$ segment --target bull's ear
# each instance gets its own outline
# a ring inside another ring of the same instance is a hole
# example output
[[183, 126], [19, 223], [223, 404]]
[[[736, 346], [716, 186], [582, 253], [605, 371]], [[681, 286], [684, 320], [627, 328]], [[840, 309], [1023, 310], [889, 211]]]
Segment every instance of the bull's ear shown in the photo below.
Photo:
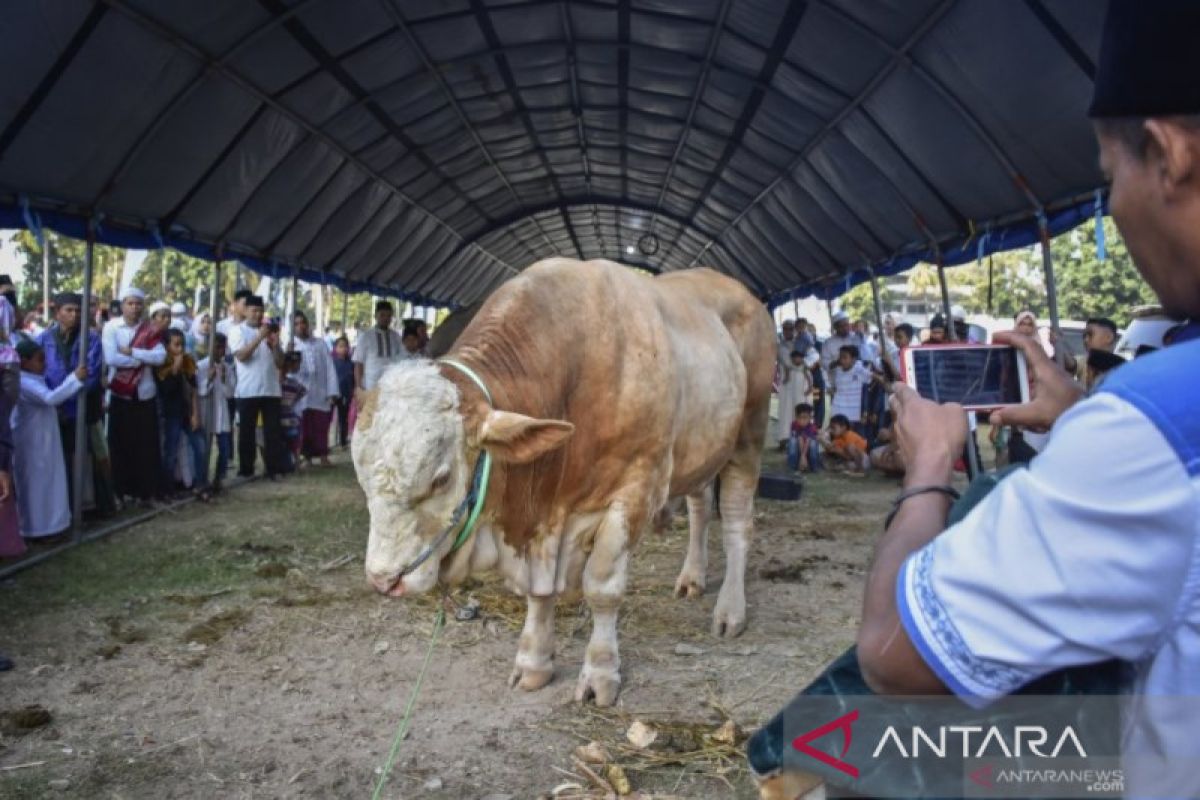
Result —
[[360, 400], [355, 423], [355, 428], [364, 431], [369, 429], [373, 421], [373, 417], [377, 408], [379, 392], [377, 388], [363, 391], [359, 396]]
[[492, 410], [487, 415], [480, 429], [480, 444], [502, 462], [521, 464], [528, 463], [564, 445], [574, 431], [574, 426], [566, 421], [547, 419], [537, 419], [515, 413]]

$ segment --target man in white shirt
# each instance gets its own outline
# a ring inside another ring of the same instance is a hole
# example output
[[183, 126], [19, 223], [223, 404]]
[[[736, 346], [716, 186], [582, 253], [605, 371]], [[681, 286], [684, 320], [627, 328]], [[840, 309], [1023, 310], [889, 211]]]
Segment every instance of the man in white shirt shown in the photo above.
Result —
[[322, 338], [312, 335], [307, 315], [300, 311], [295, 311], [291, 325], [295, 335], [292, 348], [302, 356], [301, 366], [295, 377], [306, 389], [305, 395], [296, 403], [295, 412], [300, 416], [301, 432], [301, 454], [310, 461], [318, 457], [322, 466], [330, 466], [328, 437], [332, 416], [332, 407], [339, 395], [338, 379], [329, 346]]
[[392, 306], [389, 301], [379, 301], [375, 308], [375, 327], [361, 333], [358, 337], [352, 359], [354, 363], [355, 389], [356, 395], [374, 387], [385, 369], [390, 365], [407, 358], [401, 335], [390, 328], [394, 314]]
[[229, 336], [231, 328], [242, 323], [245, 318], [245, 303], [246, 299], [253, 296], [253, 292], [248, 289], [240, 289], [235, 294], [229, 308], [229, 315], [217, 323], [217, 332]]
[[1014, 334], [1032, 372], [1033, 401], [993, 413], [992, 422], [1051, 431], [1047, 446], [1029, 466], [1005, 478], [957, 524], [943, 531], [950, 500], [945, 489], [968, 432], [962, 408], [932, 404], [903, 386], [896, 392], [896, 435], [908, 469], [894, 518], [878, 544], [870, 572], [856, 655], [870, 687], [887, 694], [952, 693], [980, 708], [1055, 670], [1116, 660], [1130, 664], [1134, 678], [1123, 730], [1124, 797], [1198, 797], [1200, 787], [1200, 554], [1200, 331], [1200, 83], [1200, 53], [1192, 40], [1200, 25], [1200, 4], [1110, 0], [1090, 107], [1104, 171], [1111, 181], [1109, 207], [1138, 268], [1169, 314], [1191, 320], [1174, 335], [1171, 346], [1122, 366], [1089, 396], [1047, 356], [1036, 339]]
[[284, 470], [284, 459], [281, 423], [281, 392], [279, 371], [283, 363], [283, 353], [280, 347], [278, 325], [264, 323], [265, 308], [262, 297], [251, 295], [243, 300], [245, 317], [242, 323], [230, 327], [229, 348], [237, 362], [235, 395], [239, 420], [238, 435], [238, 476], [247, 477], [253, 476], [256, 457], [256, 425], [261, 414], [263, 430], [263, 446], [266, 475], [273, 481], [279, 480]]
[[105, 362], [109, 369], [110, 393], [108, 439], [116, 494], [120, 497], [134, 498], [144, 505], [152, 504], [160, 482], [160, 454], [158, 413], [155, 400], [157, 390], [152, 368], [165, 363], [166, 352], [159, 333], [152, 330], [151, 324], [143, 319], [144, 292], [128, 286], [120, 295], [122, 316], [111, 320], [102, 331], [102, 343]]
[[838, 360], [841, 348], [847, 345], [853, 345], [858, 346], [859, 342], [852, 332], [848, 314], [843, 311], [837, 311], [832, 318], [833, 332], [821, 345], [821, 364], [826, 376], [826, 382], [828, 386], [831, 372]]

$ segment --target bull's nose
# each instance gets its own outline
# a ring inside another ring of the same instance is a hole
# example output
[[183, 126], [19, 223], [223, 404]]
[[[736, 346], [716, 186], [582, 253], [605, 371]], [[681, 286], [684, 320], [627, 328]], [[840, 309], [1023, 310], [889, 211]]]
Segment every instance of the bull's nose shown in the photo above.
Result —
[[381, 574], [379, 573], [367, 572], [367, 578], [369, 583], [378, 591], [383, 594], [393, 593], [394, 590], [399, 589], [402, 593], [403, 584], [398, 575], [391, 573]]

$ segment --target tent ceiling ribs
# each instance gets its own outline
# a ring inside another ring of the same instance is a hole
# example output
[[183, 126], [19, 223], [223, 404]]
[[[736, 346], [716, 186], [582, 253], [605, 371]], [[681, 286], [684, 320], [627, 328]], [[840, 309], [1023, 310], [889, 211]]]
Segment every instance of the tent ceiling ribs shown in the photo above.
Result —
[[[283, 22], [283, 27], [300, 47], [321, 66], [324, 72], [344, 89], [404, 148], [406, 155], [412, 155], [463, 201], [485, 219], [489, 217], [488, 213], [463, 191], [457, 182], [438, 167], [421, 147], [414, 142], [392, 116], [385, 111], [372, 94], [365, 89], [332, 55], [309, 29], [298, 19], [293, 18]], [[280, 15], [287, 11], [281, 0], [258, 0], [259, 4], [272, 15]]]
[[1068, 56], [1090, 80], [1094, 81], [1096, 72], [1095, 64], [1088, 55], [1078, 43], [1045, 6], [1043, 0], [1025, 0], [1026, 5], [1046, 30], [1056, 41]]
[[0, 159], [50, 93], [96, 29], [107, 11], [106, 7], [94, 4], [43, 78], [19, 109], [16, 114], [0, 135]]
[[[502, 48], [487, 5], [481, 0], [470, 0], [470, 7], [489, 47], [498, 51], [492, 56], [510, 97], [514, 109], [520, 117], [530, 141], [536, 148], [539, 158], [557, 196], [562, 196], [562, 191], [557, 176], [544, 151], [538, 144], [539, 140], [530, 115], [525, 107], [523, 98], [505, 52]], [[569, 220], [565, 220], [569, 236], [580, 259], [583, 260], [583, 252], [577, 235]], [[552, 252], [559, 253], [559, 249], [545, 232], [540, 223], [535, 222], [549, 245]]]
[[[136, 138], [102, 186], [100, 191], [93, 200], [92, 207], [99, 207], [102, 202], [107, 199], [129, 168], [163, 125], [173, 118], [173, 112], [180, 108], [209, 77], [212, 70], [223, 68], [260, 38], [276, 28], [292, 15], [322, 0], [303, 0], [290, 9], [287, 14], [273, 19], [249, 32], [209, 63], [205, 63], [206, 68], [199, 71], [194, 78], [183, 85]], [[204, 63], [207, 56], [199, 57], [198, 52], [192, 56]], [[171, 40], [169, 35], [162, 37]]]
[[[812, 153], [837, 127], [873, 93], [902, 62], [908, 58], [908, 54], [952, 7], [956, 0], [943, 0], [921, 23], [901, 46], [892, 50], [892, 57], [850, 101], [813, 136], [798, 155], [766, 186], [759, 193], [749, 204], [714, 237], [707, 242], [692, 261], [692, 266], [752, 209], [757, 206], [783, 182], [784, 178], [810, 157]], [[823, 4], [822, 8], [829, 9], [828, 4]]]
[[[720, 178], [721, 174], [741, 144], [743, 137], [761, 106], [766, 94], [762, 86], [756, 85], [751, 91], [715, 165], [709, 173], [704, 188], [691, 204], [691, 210], [686, 216], [691, 216], [704, 206]], [[772, 41], [758, 74], [758, 84], [769, 85], [796, 33], [809, 6], [808, 0], [791, 0], [783, 17], [779, 22]], [[679, 237], [675, 237], [668, 249], [673, 251], [679, 242]]]
[[[958, 96], [953, 93], [945, 84], [913, 58], [909, 57], [908, 63], [912, 71], [919, 76], [948, 104], [992, 154], [1001, 167], [1007, 171], [1014, 184], [1026, 197], [1034, 209], [1041, 209], [1042, 203], [1032, 192], [1012, 159]], [[893, 61], [897, 58], [898, 52], [886, 39], [850, 15], [830, 4], [826, 4], [826, 9], [874, 41], [883, 49], [892, 55]]]
[[[696, 111], [706, 90], [717, 47], [723, 34], [731, 0], [722, 0], [713, 23], [705, 53], [695, 85], [690, 105], [663, 179], [656, 205], [662, 208], [667, 190], [688, 138], [693, 129]], [[649, 227], [653, 231], [654, 216]]]
[[[168, 26], [132, 7], [124, 0], [99, 0], [118, 11], [163, 40], [205, 65], [208, 70], [221, 75], [242, 90], [268, 104], [271, 108], [302, 129], [316, 136], [332, 150], [383, 186], [408, 205], [459, 239], [464, 238], [453, 227], [430, 212], [331, 137], [280, 103], [228, 65], [217, 62], [209, 53], [189, 41]], [[495, 262], [509, 274], [517, 274], [517, 270], [485, 249], [479, 248], [482, 254]], [[272, 253], [268, 250], [263, 256], [272, 257]]]
[[[507, 176], [499, 166], [477, 129], [463, 109], [460, 101], [444, 77], [442, 68], [435, 64], [418, 38], [414, 35], [408, 22], [394, 0], [381, 0], [381, 4], [391, 17], [397, 28], [404, 36], [409, 45], [418, 56], [428, 76], [436, 82], [462, 125], [473, 141], [477, 149], [511, 195], [518, 207], [524, 204], [510, 182]], [[535, 251], [514, 232], [514, 236], [532, 256], [536, 257]], [[437, 108], [434, 113], [442, 111]], [[439, 169], [444, 165], [438, 164]]]

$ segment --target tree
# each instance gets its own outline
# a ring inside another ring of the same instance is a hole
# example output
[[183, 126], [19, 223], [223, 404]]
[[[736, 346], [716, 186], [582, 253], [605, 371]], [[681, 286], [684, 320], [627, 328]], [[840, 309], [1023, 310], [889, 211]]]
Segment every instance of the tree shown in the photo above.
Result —
[[[848, 314], [853, 321], [863, 319], [870, 321], [872, 325], [876, 324], [874, 304], [870, 281], [857, 285], [839, 299], [840, 308]], [[885, 309], [891, 300], [891, 295], [886, 285], [880, 283], [880, 291], [881, 303]]]
[[1051, 245], [1058, 291], [1060, 316], [1064, 319], [1085, 319], [1098, 316], [1110, 317], [1120, 325], [1128, 324], [1133, 306], [1158, 303], [1157, 298], [1136, 269], [1121, 236], [1110, 218], [1105, 218], [1104, 223], [1107, 257], [1103, 262], [1099, 260], [1095, 238], [1095, 221], [1091, 220], [1076, 229], [1056, 238]]

